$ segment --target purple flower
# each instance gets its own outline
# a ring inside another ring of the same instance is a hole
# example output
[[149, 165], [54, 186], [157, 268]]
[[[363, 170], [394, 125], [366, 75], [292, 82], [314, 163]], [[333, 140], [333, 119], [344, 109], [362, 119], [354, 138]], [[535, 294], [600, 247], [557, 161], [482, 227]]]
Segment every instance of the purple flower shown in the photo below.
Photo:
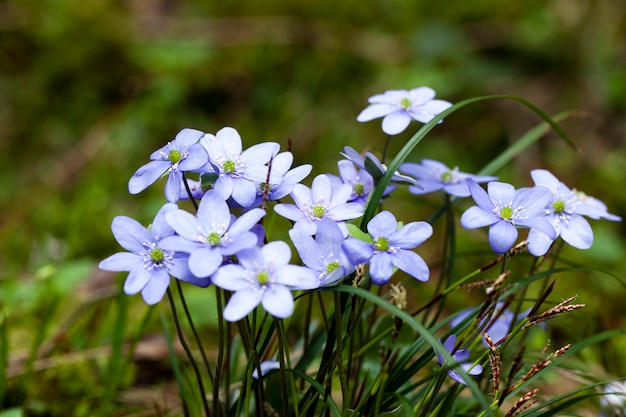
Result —
[[442, 190], [448, 194], [460, 197], [466, 197], [470, 196], [469, 188], [465, 179], [471, 178], [478, 183], [497, 180], [497, 177], [489, 176], [480, 176], [466, 173], [459, 171], [458, 167], [451, 169], [442, 163], [434, 160], [427, 159], [423, 159], [421, 164], [409, 162], [400, 165], [400, 170], [418, 180], [419, 187], [413, 186], [409, 186], [409, 191], [414, 194], [424, 194]]
[[317, 274], [308, 268], [289, 264], [291, 253], [288, 245], [281, 241], [273, 241], [260, 248], [256, 246], [238, 253], [239, 264], [224, 265], [213, 275], [212, 280], [214, 284], [224, 289], [234, 292], [223, 312], [226, 321], [238, 321], [247, 315], [260, 303], [269, 314], [279, 318], [285, 318], [290, 316], [294, 307], [294, 301], [290, 289], [312, 289], [318, 286]]
[[163, 248], [161, 244], [163, 239], [174, 234], [174, 230], [165, 222], [165, 214], [177, 209], [176, 204], [165, 204], [158, 212], [150, 229], [145, 228], [135, 220], [125, 216], [115, 217], [112, 223], [112, 231], [119, 244], [129, 252], [119, 252], [101, 261], [99, 267], [104, 270], [115, 271], [128, 271], [129, 273], [124, 285], [124, 292], [129, 295], [141, 292], [144, 300], [151, 305], [160, 301], [169, 285], [170, 275], [195, 285], [206, 286], [204, 282], [195, 278], [188, 269], [188, 255]]
[[171, 203], [178, 201], [181, 193], [182, 185], [182, 172], [196, 170], [205, 165], [208, 157], [206, 151], [197, 141], [205, 134], [200, 131], [186, 128], [180, 131], [176, 136], [174, 140], [150, 155], [152, 161], [138, 169], [131, 178], [128, 185], [130, 194], [137, 194], [145, 189], [163, 175], [169, 171], [169, 175], [165, 188], [166, 199]]
[[[311, 189], [301, 184], [295, 184], [291, 196], [296, 204], [278, 204], [274, 208], [277, 213], [295, 222], [293, 229], [298, 229], [310, 235], [314, 235], [317, 231], [318, 223], [322, 218], [327, 217], [335, 221], [342, 221], [356, 218], [362, 216], [364, 207], [357, 203], [347, 203], [353, 188], [345, 184], [333, 189], [329, 177], [322, 174], [314, 178]], [[347, 236], [347, 230], [344, 224], [340, 224], [342, 231]]]
[[[348, 201], [358, 203], [365, 207], [367, 203], [370, 194], [374, 187], [374, 178], [364, 169], [357, 169], [354, 163], [348, 160], [342, 160], [338, 161], [339, 176], [331, 175], [329, 174], [333, 188], [343, 184], [351, 185], [352, 189], [352, 193]], [[395, 187], [395, 185], [389, 185], [385, 190], [383, 195], [388, 195]]]
[[487, 192], [471, 179], [467, 179], [472, 197], [477, 205], [466, 210], [461, 217], [460, 221], [462, 226], [468, 229], [490, 226], [489, 233], [489, 242], [493, 251], [500, 254], [508, 251], [513, 245], [518, 235], [517, 226], [522, 226], [541, 231], [552, 238], [556, 237], [554, 228], [544, 216], [544, 209], [550, 198], [550, 191], [544, 187], [521, 188], [517, 190], [510, 184], [498, 182], [489, 182]]
[[603, 218], [612, 221], [621, 221], [622, 217], [609, 213], [608, 214], [608, 209], [605, 203], [594, 197], [588, 195], [581, 191], [573, 189], [581, 203], [578, 209], [581, 214], [596, 220]]
[[367, 228], [368, 232], [371, 238], [371, 242], [366, 242], [353, 237], [349, 238], [342, 244], [350, 260], [355, 264], [370, 264], [370, 274], [373, 284], [382, 285], [389, 281], [393, 273], [394, 266], [421, 281], [427, 281], [429, 277], [429, 268], [420, 256], [410, 250], [418, 246], [431, 236], [433, 232], [432, 226], [425, 222], [411, 222], [398, 229], [398, 223], [393, 214], [387, 211], [382, 211], [369, 221]]
[[[278, 174], [280, 182], [269, 184], [267, 195], [268, 201], [274, 201], [284, 197], [292, 192], [294, 186], [308, 176], [312, 169], [312, 165], [306, 164], [290, 169], [293, 162], [293, 156], [291, 152], [281, 152], [274, 157], [271, 162], [271, 170]], [[257, 206], [261, 204], [267, 183], [263, 182], [257, 185], [257, 197], [253, 206]]]
[[357, 117], [357, 121], [362, 122], [366, 122], [383, 116], [382, 126], [382, 130], [389, 135], [395, 135], [404, 131], [408, 126], [412, 119], [423, 123], [427, 123], [438, 114], [449, 108], [452, 104], [443, 100], [435, 100], [435, 91], [428, 87], [421, 87], [411, 90], [391, 90], [387, 91], [383, 94], [378, 94], [371, 97], [368, 100], [371, 105], [362, 111]]
[[[487, 333], [494, 343], [497, 343], [506, 337], [513, 325], [526, 317], [530, 311], [530, 308], [516, 316], [510, 309], [505, 308], [505, 302], [499, 302], [496, 306], [492, 317], [489, 322], [485, 325], [483, 332]], [[461, 312], [450, 321], [450, 327], [454, 328], [468, 317], [473, 311], [472, 307]], [[488, 347], [488, 345], [484, 339], [482, 341], [485, 346]], [[485, 319], [479, 324], [481, 325], [485, 324]]]
[[[259, 365], [260, 370], [263, 377], [267, 375], [273, 371], [280, 369], [280, 364], [278, 361], [274, 360], [264, 360], [266, 361], [262, 361]], [[258, 369], [255, 368], [252, 373], [252, 378], [257, 379], [258, 379]]]
[[[468, 361], [471, 352], [467, 349], [454, 350], [456, 342], [456, 335], [452, 334], [447, 338], [443, 344], [444, 347], [450, 354], [456, 362], [456, 365], [460, 365], [463, 370], [468, 374], [473, 376], [481, 374], [483, 370], [481, 364], [474, 364]], [[446, 372], [452, 378], [463, 385], [467, 385], [467, 383], [459, 372], [453, 369], [451, 369]], [[441, 354], [437, 353], [438, 360], [441, 366], [446, 365], [446, 361]]]
[[[377, 183], [387, 170], [386, 166], [380, 162], [378, 158], [370, 152], [366, 152], [364, 156], [358, 153], [357, 151], [350, 147], [346, 146], [342, 155], [344, 156], [353, 163], [370, 174], [373, 178], [375, 183]], [[412, 184], [416, 184], [415, 179], [405, 175], [403, 175], [396, 171], [390, 180], [393, 182], [402, 182]], [[388, 193], [392, 190], [386, 189], [384, 193]]]
[[[267, 182], [268, 172], [267, 162], [278, 153], [279, 147], [278, 143], [268, 142], [254, 145], [242, 152], [242, 142], [239, 133], [231, 127], [224, 127], [214, 135], [208, 133], [201, 139], [201, 143], [209, 154], [209, 160], [212, 170], [207, 168], [208, 172], [214, 171], [217, 177], [214, 187], [225, 199], [232, 197], [234, 201], [242, 207], [249, 208], [254, 204], [257, 196], [257, 189], [261, 183]], [[270, 184], [280, 183], [281, 179], [277, 172], [273, 170], [270, 174]]]
[[531, 230], [528, 236], [528, 251], [535, 256], [543, 256], [548, 250], [558, 235], [570, 245], [579, 249], [587, 249], [591, 247], [594, 238], [592, 230], [590, 225], [583, 215], [593, 218], [609, 218], [613, 220], [618, 217], [610, 214], [603, 203], [595, 199], [583, 202], [576, 191], [570, 189], [547, 170], [531, 170], [531, 175], [536, 185], [545, 187], [551, 192], [550, 198], [545, 207], [544, 215], [550, 221], [556, 232], [554, 239], [538, 230]]
[[299, 229], [291, 229], [289, 232], [290, 237], [303, 263], [311, 269], [317, 272], [320, 286], [326, 286], [334, 284], [355, 270], [354, 266], [350, 261], [342, 248], [342, 244], [345, 239], [341, 230], [337, 224], [329, 218], [325, 217], [320, 220], [315, 238]]
[[243, 250], [258, 244], [258, 236], [250, 230], [266, 213], [261, 209], [254, 209], [247, 212], [237, 219], [230, 215], [230, 211], [222, 195], [214, 190], [209, 190], [204, 195], [199, 204], [197, 216], [183, 210], [174, 210], [166, 214], [166, 220], [179, 236], [171, 236], [162, 242], [163, 247], [171, 250], [175, 249], [189, 254], [189, 268], [196, 277], [206, 278], [213, 274], [223, 262], [223, 257], [234, 255]]

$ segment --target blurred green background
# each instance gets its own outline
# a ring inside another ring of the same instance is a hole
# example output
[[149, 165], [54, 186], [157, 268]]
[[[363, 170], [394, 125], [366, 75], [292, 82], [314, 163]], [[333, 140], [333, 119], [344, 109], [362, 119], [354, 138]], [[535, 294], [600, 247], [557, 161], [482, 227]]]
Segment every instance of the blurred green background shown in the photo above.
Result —
[[[519, 187], [531, 185], [529, 169], [547, 168], [567, 184], [605, 201], [612, 213], [625, 217], [626, 5], [623, 0], [531, 0], [520, 2], [487, 0], [432, 2], [409, 0], [366, 1], [218, 1], [134, 0], [119, 2], [102, 0], [1, 0], [0, 9], [0, 357], [5, 375], [0, 382], [0, 409], [22, 406], [32, 415], [92, 415], [104, 400], [118, 413], [152, 407], [117, 390], [137, 384], [136, 373], [113, 369], [109, 344], [143, 332], [136, 321], [148, 311], [139, 298], [117, 297], [123, 277], [97, 271], [97, 261], [119, 250], [109, 228], [115, 215], [127, 215], [147, 224], [164, 201], [161, 182], [137, 196], [128, 195], [127, 180], [149, 155], [186, 126], [213, 133], [226, 125], [237, 128], [246, 147], [260, 141], [277, 141], [294, 153], [296, 164], [313, 163], [313, 175], [335, 171], [339, 153], [346, 145], [380, 154], [385, 142], [379, 120], [360, 124], [355, 120], [371, 95], [390, 89], [408, 89], [424, 85], [435, 88], [439, 98], [455, 102], [478, 95], [511, 94], [526, 98], [551, 114], [576, 111], [561, 124], [579, 149], [577, 153], [551, 132], [497, 175]], [[433, 158], [472, 173], [541, 121], [534, 113], [514, 101], [491, 100], [467, 107], [449, 117], [420, 144], [411, 159]], [[558, 282], [557, 289], [564, 297], [578, 294], [587, 309], [559, 325], [555, 337], [566, 340], [625, 325], [624, 288], [615, 278], [599, 273], [584, 273]], [[589, 251], [563, 250], [564, 258], [624, 277], [625, 224], [592, 221], [597, 240]], [[401, 192], [406, 199], [388, 203], [405, 222], [429, 217], [439, 196], [416, 198]], [[615, 376], [626, 376], [626, 361], [617, 353], [622, 347], [610, 346], [589, 356], [590, 365]], [[484, 232], [460, 232], [460, 248], [470, 248]], [[420, 127], [416, 123], [392, 141], [392, 154]], [[423, 250], [424, 258], [436, 260], [438, 245]], [[159, 332], [158, 314], [154, 312], [145, 322]], [[201, 295], [191, 295], [191, 304], [202, 305]], [[133, 316], [122, 332], [118, 323]]]

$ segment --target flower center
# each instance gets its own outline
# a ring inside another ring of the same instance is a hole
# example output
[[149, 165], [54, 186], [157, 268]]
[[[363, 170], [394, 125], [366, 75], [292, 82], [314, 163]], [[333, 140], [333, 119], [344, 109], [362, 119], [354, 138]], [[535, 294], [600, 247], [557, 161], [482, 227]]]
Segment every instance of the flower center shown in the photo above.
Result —
[[226, 173], [231, 174], [234, 172], [235, 172], [236, 166], [235, 162], [231, 160], [226, 160], [223, 164], [223, 168]]
[[268, 284], [270, 278], [268, 273], [264, 271], [260, 272], [258, 272], [256, 276], [257, 280], [260, 285], [264, 285]]
[[513, 216], [514, 212], [514, 210], [510, 207], [507, 206], [500, 209], [500, 216], [502, 219], [509, 220]]
[[215, 232], [211, 232], [207, 237], [207, 240], [210, 245], [214, 247], [218, 246], [221, 240], [221, 236], [219, 233]]
[[449, 171], [445, 171], [441, 176], [441, 180], [445, 183], [449, 183], [453, 181], [453, 174]]
[[407, 110], [411, 107], [412, 103], [410, 99], [405, 97], [405, 98], [402, 99], [400, 103], [403, 108]]
[[363, 183], [355, 183], [353, 187], [353, 191], [355, 195], [362, 195], [364, 192], [365, 187]]
[[328, 274], [336, 270], [340, 267], [340, 263], [338, 261], [335, 261], [328, 263], [326, 269]]
[[156, 264], [160, 264], [165, 258], [165, 254], [162, 249], [158, 248], [159, 247], [154, 247], [154, 248], [150, 250], [149, 255], [150, 259]]
[[566, 205], [564, 201], [560, 200], [556, 201], [555, 201], [552, 206], [554, 210], [555, 213], [562, 213], [565, 211]]
[[169, 160], [173, 163], [171, 164], [175, 164], [177, 163], [182, 159], [183, 155], [180, 151], [176, 149], [173, 149], [169, 151], [168, 156]]
[[313, 216], [319, 219], [321, 219], [325, 214], [325, 210], [323, 206], [318, 204], [313, 206], [312, 211]]
[[389, 243], [388, 239], [383, 237], [380, 237], [375, 241], [374, 246], [377, 251], [387, 251], [389, 248]]

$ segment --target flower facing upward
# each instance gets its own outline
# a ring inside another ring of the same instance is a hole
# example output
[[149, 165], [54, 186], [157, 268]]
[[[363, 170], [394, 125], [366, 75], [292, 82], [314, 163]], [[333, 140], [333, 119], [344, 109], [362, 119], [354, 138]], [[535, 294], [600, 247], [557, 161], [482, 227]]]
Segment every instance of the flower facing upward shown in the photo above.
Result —
[[410, 90], [393, 90], [387, 91], [383, 94], [378, 94], [369, 98], [370, 106], [363, 110], [357, 117], [357, 121], [362, 122], [366, 122], [383, 116], [382, 129], [387, 135], [395, 135], [404, 131], [408, 126], [412, 119], [422, 123], [427, 123], [438, 114], [450, 107], [452, 103], [442, 100], [435, 100], [435, 91], [428, 87], [420, 87]]
[[429, 268], [421, 257], [411, 250], [421, 244], [432, 235], [433, 230], [431, 225], [426, 222], [411, 222], [398, 229], [398, 223], [393, 214], [387, 211], [382, 211], [369, 221], [367, 229], [372, 241], [367, 242], [353, 237], [349, 238], [342, 244], [350, 260], [355, 264], [370, 264], [370, 274], [372, 282], [377, 285], [382, 285], [389, 281], [393, 273], [394, 266], [421, 281], [427, 281], [429, 277]]
[[594, 238], [592, 230], [590, 225], [583, 215], [593, 218], [607, 218], [617, 220], [611, 216], [618, 217], [608, 213], [604, 204], [595, 199], [585, 201], [580, 198], [580, 193], [570, 189], [547, 170], [538, 169], [531, 171], [531, 176], [537, 186], [543, 186], [550, 190], [550, 198], [545, 207], [544, 215], [550, 221], [556, 232], [556, 236], [552, 238], [537, 230], [531, 230], [528, 237], [528, 251], [535, 256], [541, 256], [545, 254], [558, 236], [570, 245], [578, 249], [587, 249], [591, 247]]
[[178, 234], [163, 240], [162, 246], [171, 250], [175, 249], [189, 254], [189, 267], [192, 273], [199, 278], [206, 278], [213, 274], [222, 263], [224, 256], [236, 255], [240, 251], [258, 244], [258, 236], [250, 230], [265, 214], [264, 210], [257, 208], [250, 210], [237, 219], [232, 216], [226, 202], [221, 194], [214, 190], [209, 190], [203, 196], [198, 207], [197, 217], [184, 210], [173, 210], [165, 215], [168, 223]]
[[119, 244], [128, 251], [114, 254], [100, 262], [99, 267], [104, 270], [115, 271], [130, 271], [124, 285], [124, 292], [129, 295], [141, 292], [145, 302], [151, 305], [160, 301], [169, 285], [170, 275], [193, 284], [203, 286], [201, 280], [196, 279], [188, 269], [188, 255], [163, 248], [161, 244], [162, 240], [174, 234], [174, 230], [165, 222], [165, 214], [177, 209], [176, 204], [165, 204], [157, 214], [150, 229], [144, 227], [136, 221], [126, 216], [119, 216], [113, 219], [112, 231]]
[[213, 283], [219, 287], [234, 292], [223, 312], [226, 321], [237, 321], [243, 318], [260, 303], [268, 313], [275, 317], [285, 318], [291, 315], [294, 307], [294, 301], [290, 289], [308, 289], [317, 288], [318, 284], [317, 274], [309, 268], [289, 264], [291, 253], [288, 245], [281, 241], [272, 241], [261, 248], [255, 247], [239, 252], [238, 256], [239, 264], [231, 264], [222, 266], [212, 277]]
[[304, 264], [311, 269], [317, 272], [320, 286], [324, 286], [333, 285], [347, 275], [354, 271], [354, 266], [350, 261], [342, 248], [342, 244], [345, 239], [341, 230], [337, 224], [332, 220], [328, 218], [322, 218], [319, 223], [317, 233], [314, 238], [301, 230], [295, 229], [291, 229], [289, 232], [290, 237]]
[[[267, 142], [254, 145], [242, 152], [242, 142], [239, 133], [231, 127], [224, 127], [214, 135], [208, 133], [201, 139], [201, 143], [208, 152], [210, 168], [206, 167], [208, 172], [214, 171], [217, 177], [214, 187], [225, 199], [232, 197], [234, 201], [242, 207], [247, 208], [251, 207], [257, 198], [257, 188], [259, 184], [267, 182], [268, 172], [267, 162], [278, 153], [279, 147], [277, 143]], [[269, 173], [271, 184], [281, 183], [281, 179], [276, 170]]]
[[498, 177], [488, 176], [480, 176], [461, 172], [457, 167], [450, 169], [444, 164], [435, 160], [423, 159], [421, 164], [409, 162], [400, 165], [400, 170], [405, 173], [417, 179], [419, 186], [410, 186], [409, 191], [414, 194], [424, 194], [440, 190], [442, 190], [448, 194], [460, 197], [467, 197], [471, 195], [466, 180], [467, 178], [471, 178], [478, 183], [493, 181]]
[[192, 129], [183, 129], [176, 136], [174, 140], [150, 155], [152, 161], [138, 169], [131, 178], [128, 185], [130, 194], [137, 194], [145, 189], [169, 170], [169, 174], [165, 189], [166, 199], [171, 203], [178, 202], [183, 188], [183, 172], [196, 170], [205, 165], [208, 159], [207, 153], [198, 142], [205, 133]]
[[[363, 206], [357, 203], [347, 203], [352, 193], [352, 188], [347, 183], [333, 189], [331, 185], [331, 181], [326, 175], [322, 174], [313, 179], [311, 189], [301, 184], [296, 184], [291, 194], [295, 204], [278, 204], [274, 208], [277, 213], [295, 222], [294, 229], [298, 229], [310, 235], [314, 235], [317, 231], [318, 222], [323, 218], [327, 217], [337, 222], [353, 219], [363, 215]], [[345, 225], [341, 224], [342, 232], [347, 235]]]
[[493, 251], [500, 254], [506, 252], [513, 246], [518, 235], [517, 226], [527, 227], [538, 230], [555, 239], [555, 230], [545, 217], [543, 211], [550, 198], [550, 191], [544, 187], [536, 187], [515, 189], [512, 185], [499, 182], [489, 182], [487, 192], [472, 179], [467, 179], [471, 195], [477, 205], [466, 210], [461, 217], [460, 221], [462, 226], [468, 229], [490, 226], [489, 233], [489, 242]]
[[[468, 361], [471, 352], [467, 349], [461, 349], [454, 351], [456, 340], [456, 335], [452, 334], [447, 338], [443, 344], [444, 348], [448, 351], [456, 362], [467, 374], [475, 376], [481, 374], [483, 370], [481, 364], [474, 364]], [[450, 377], [462, 384], [467, 386], [467, 383], [459, 372], [453, 369], [451, 369], [446, 372]], [[438, 361], [442, 366], [447, 363], [441, 354], [437, 353]]]

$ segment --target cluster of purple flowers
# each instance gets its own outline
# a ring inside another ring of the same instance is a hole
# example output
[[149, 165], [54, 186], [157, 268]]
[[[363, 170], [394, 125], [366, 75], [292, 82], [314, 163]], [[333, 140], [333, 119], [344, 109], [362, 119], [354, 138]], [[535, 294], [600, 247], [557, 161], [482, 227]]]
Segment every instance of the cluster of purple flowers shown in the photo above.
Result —
[[[295, 308], [292, 291], [316, 289], [337, 284], [355, 271], [357, 265], [368, 265], [371, 282], [379, 286], [387, 283], [398, 268], [422, 283], [429, 279], [429, 266], [414, 250], [432, 235], [434, 229], [427, 222], [417, 221], [402, 225], [390, 211], [381, 211], [367, 223], [366, 232], [350, 232], [346, 222], [362, 217], [372, 191], [387, 169], [372, 153], [362, 155], [350, 147], [343, 148], [346, 159], [338, 162], [339, 175], [323, 174], [316, 176], [309, 187], [300, 182], [312, 172], [312, 166], [307, 164], [292, 168], [293, 154], [281, 151], [278, 143], [263, 142], [244, 150], [239, 132], [226, 126], [214, 135], [193, 129], [182, 129], [172, 141], [150, 155], [150, 162], [138, 169], [129, 181], [128, 188], [132, 195], [141, 192], [162, 177], [167, 177], [164, 192], [167, 201], [148, 228], [125, 216], [117, 216], [112, 223], [113, 235], [127, 252], [116, 253], [100, 262], [101, 269], [129, 272], [123, 288], [126, 294], [141, 293], [147, 304], [155, 304], [163, 298], [172, 277], [203, 288], [213, 284], [232, 293], [223, 313], [227, 321], [239, 321], [261, 304], [269, 314], [279, 318], [289, 317]], [[513, 185], [497, 181], [497, 177], [470, 174], [424, 158], [421, 163], [405, 162], [394, 175], [382, 196], [387, 196], [400, 184], [408, 185], [410, 193], [423, 194], [440, 191], [455, 197], [471, 197], [476, 204], [465, 211], [459, 221], [467, 229], [489, 226], [489, 244], [495, 253], [505, 253], [516, 243], [519, 227], [529, 228], [526, 247], [533, 256], [544, 256], [558, 236], [575, 248], [588, 249], [593, 241], [593, 232], [585, 217], [618, 221], [619, 217], [609, 213], [602, 202], [566, 186], [547, 170], [532, 170], [533, 187], [515, 189]], [[361, 122], [383, 117], [382, 130], [391, 136], [402, 132], [413, 119], [425, 124], [452, 105], [448, 101], [434, 100], [435, 92], [426, 86], [408, 91], [396, 90], [371, 97], [369, 106], [356, 119]], [[294, 222], [289, 236], [303, 265], [291, 264], [291, 247], [283, 241], [268, 242], [262, 223], [269, 201], [276, 201], [274, 212]], [[453, 333], [442, 345], [469, 376], [482, 373], [480, 365], [468, 362], [469, 351], [455, 346], [456, 337]], [[502, 339], [516, 318], [507, 309], [500, 320], [489, 324], [488, 329], [494, 339]], [[180, 209], [176, 202], [188, 199], [199, 200], [196, 214]], [[465, 385], [464, 376], [452, 368], [446, 372], [457, 381]], [[288, 195], [294, 203], [280, 201]], [[440, 364], [445, 365], [445, 359], [437, 353]], [[487, 182], [487, 191], [478, 184]]]
[[[264, 142], [243, 150], [241, 137], [235, 129], [226, 126], [214, 135], [185, 128], [168, 144], [151, 155], [151, 161], [139, 169], [129, 181], [129, 192], [139, 193], [166, 175], [165, 196], [168, 202], [159, 212], [151, 226], [146, 228], [130, 218], [120, 216], [114, 219], [112, 230], [120, 245], [128, 251], [115, 254], [99, 263], [102, 269], [130, 272], [123, 290], [129, 295], [141, 292], [148, 305], [160, 301], [168, 288], [170, 276], [203, 287], [213, 284], [233, 293], [224, 311], [225, 320], [238, 321], [260, 304], [273, 316], [282, 318], [290, 316], [294, 307], [292, 290], [308, 290], [336, 284], [354, 271], [357, 264], [369, 264], [373, 283], [381, 285], [388, 282], [397, 267], [421, 281], [428, 281], [429, 271], [423, 259], [412, 250], [432, 235], [432, 227], [424, 222], [413, 222], [401, 227], [393, 215], [384, 210], [367, 224], [369, 235], [361, 240], [350, 236], [345, 222], [361, 217], [376, 179], [359, 163], [356, 151], [345, 148], [353, 158], [337, 162], [340, 175], [322, 174], [315, 177], [310, 188], [300, 183], [312, 170], [310, 164], [291, 168], [294, 159], [290, 152], [280, 152], [278, 143]], [[274, 212], [294, 222], [289, 235], [303, 265], [292, 265], [290, 245], [281, 241], [267, 242], [262, 222], [267, 202], [281, 199], [289, 195], [294, 203], [277, 202]], [[199, 200], [196, 215], [177, 207], [178, 200], [190, 199]], [[381, 171], [385, 169], [374, 157]], [[197, 176], [197, 181], [187, 176]], [[400, 180], [409, 178], [398, 175]]]

